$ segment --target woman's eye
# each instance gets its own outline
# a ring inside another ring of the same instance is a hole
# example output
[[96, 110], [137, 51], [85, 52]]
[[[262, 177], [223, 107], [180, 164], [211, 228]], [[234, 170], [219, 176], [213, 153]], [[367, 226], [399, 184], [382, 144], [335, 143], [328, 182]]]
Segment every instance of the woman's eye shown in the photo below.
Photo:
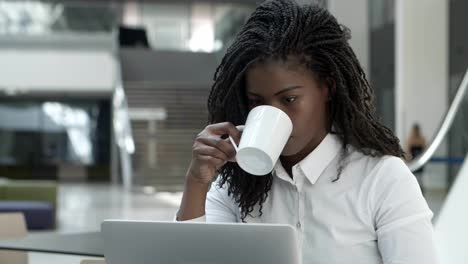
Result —
[[289, 96], [284, 99], [286, 103], [292, 103], [298, 98], [295, 96]]

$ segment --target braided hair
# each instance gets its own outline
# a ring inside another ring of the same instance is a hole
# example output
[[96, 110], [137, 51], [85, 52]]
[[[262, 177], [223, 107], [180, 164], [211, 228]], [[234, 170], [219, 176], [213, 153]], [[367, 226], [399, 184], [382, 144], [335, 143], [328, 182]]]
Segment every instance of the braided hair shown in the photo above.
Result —
[[[329, 132], [339, 136], [342, 143], [341, 160], [337, 176], [334, 181], [339, 180], [347, 153], [348, 144], [366, 155], [375, 156], [391, 155], [403, 158], [404, 153], [395, 135], [376, 118], [375, 113], [373, 92], [366, 78], [365, 74], [348, 42], [350, 35], [349, 30], [343, 26], [326, 10], [315, 5], [300, 6], [292, 0], [274, 0], [264, 2], [253, 12], [226, 52], [214, 75], [214, 82], [208, 100], [209, 123], [228, 122], [238, 125], [244, 124], [249, 110], [245, 88], [245, 71], [256, 62], [269, 59], [286, 60], [290, 55], [299, 58], [301, 64], [305, 66], [321, 80], [333, 80], [335, 86], [330, 103], [330, 123], [333, 127]], [[266, 200], [272, 185], [273, 178], [271, 173], [262, 177], [255, 177], [245, 172], [235, 163], [227, 163], [219, 171], [219, 186], [228, 185], [228, 194], [233, 197], [240, 208], [242, 221], [253, 212], [255, 206], [259, 205], [259, 214], [262, 215], [262, 205]]]

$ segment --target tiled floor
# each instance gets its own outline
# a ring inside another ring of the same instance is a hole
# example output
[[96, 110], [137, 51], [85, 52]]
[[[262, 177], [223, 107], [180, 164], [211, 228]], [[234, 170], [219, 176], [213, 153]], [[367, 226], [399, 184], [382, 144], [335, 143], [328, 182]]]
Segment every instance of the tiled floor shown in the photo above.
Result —
[[[169, 193], [165, 192], [152, 194], [148, 194], [124, 191], [121, 187], [103, 184], [60, 184], [59, 191], [58, 226], [55, 232], [64, 233], [71, 233], [89, 231], [96, 231], [100, 229], [100, 223], [106, 219], [162, 220], [172, 220], [178, 207], [181, 197], [181, 193]], [[89, 259], [89, 257], [58, 255], [35, 253], [29, 253], [30, 264], [79, 264], [81, 259]], [[436, 215], [439, 211], [445, 197], [445, 192], [441, 191], [427, 191], [426, 196], [429, 205]]]

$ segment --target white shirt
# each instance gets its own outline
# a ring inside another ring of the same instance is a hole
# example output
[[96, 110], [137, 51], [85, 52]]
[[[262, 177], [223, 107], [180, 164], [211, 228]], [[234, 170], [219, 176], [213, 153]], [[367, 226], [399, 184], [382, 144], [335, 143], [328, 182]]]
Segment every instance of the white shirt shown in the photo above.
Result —
[[[316, 149], [292, 168], [293, 180], [287, 173], [279, 161], [274, 169], [272, 186], [262, 210], [263, 215], [259, 216], [257, 207], [251, 215], [246, 218], [246, 223], [274, 223], [289, 224], [295, 227], [297, 231], [303, 264], [323, 264], [346, 263], [371, 264], [383, 263], [388, 264], [429, 264], [438, 263], [433, 238], [431, 219], [433, 215], [421, 193], [419, 186], [415, 178], [401, 159], [392, 156], [376, 157], [367, 156], [350, 147], [346, 164], [338, 181], [332, 182], [336, 177], [338, 165], [341, 158], [340, 152], [342, 146], [338, 136], [328, 134]], [[226, 185], [220, 189], [215, 181], [208, 194], [206, 202], [206, 215], [191, 221], [224, 222], [240, 222], [240, 208], [227, 193]]]

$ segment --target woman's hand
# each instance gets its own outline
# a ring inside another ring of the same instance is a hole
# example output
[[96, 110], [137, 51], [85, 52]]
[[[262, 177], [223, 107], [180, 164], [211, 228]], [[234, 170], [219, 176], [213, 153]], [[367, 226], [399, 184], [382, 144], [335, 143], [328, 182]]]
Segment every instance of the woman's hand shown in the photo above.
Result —
[[203, 184], [209, 184], [217, 174], [217, 170], [230, 160], [233, 160], [236, 154], [234, 146], [225, 137], [226, 135], [232, 137], [237, 144], [240, 139], [241, 133], [232, 123], [224, 122], [225, 123], [220, 123], [209, 125], [201, 132], [196, 137], [192, 150], [192, 160], [189, 167], [187, 175], [188, 179]]

